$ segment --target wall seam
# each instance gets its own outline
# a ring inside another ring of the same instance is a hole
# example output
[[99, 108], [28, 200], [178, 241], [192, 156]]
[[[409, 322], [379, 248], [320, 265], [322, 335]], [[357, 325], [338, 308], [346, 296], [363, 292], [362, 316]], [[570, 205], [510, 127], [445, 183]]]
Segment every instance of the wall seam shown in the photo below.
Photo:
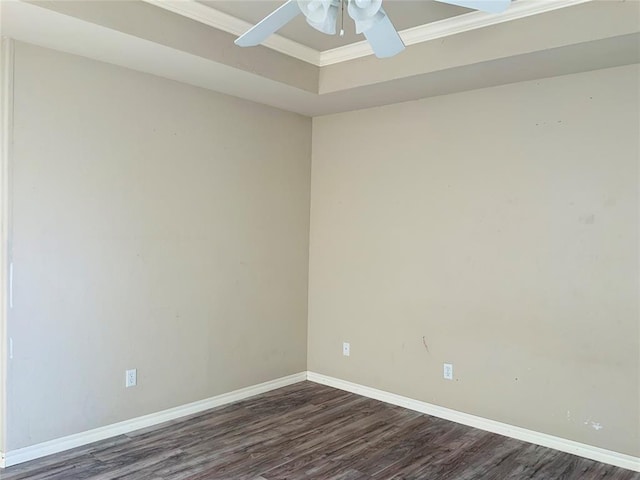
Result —
[[8, 316], [9, 270], [11, 263], [10, 233], [11, 229], [10, 216], [11, 210], [10, 206], [11, 200], [10, 195], [11, 180], [10, 161], [12, 152], [13, 136], [14, 58], [14, 43], [12, 39], [3, 36], [2, 41], [2, 85], [0, 99], [2, 106], [1, 130], [0, 167], [0, 210], [1, 214], [0, 255], [0, 414], [0, 462], [4, 463], [7, 444], [7, 388], [8, 354], [7, 350], [8, 334]]

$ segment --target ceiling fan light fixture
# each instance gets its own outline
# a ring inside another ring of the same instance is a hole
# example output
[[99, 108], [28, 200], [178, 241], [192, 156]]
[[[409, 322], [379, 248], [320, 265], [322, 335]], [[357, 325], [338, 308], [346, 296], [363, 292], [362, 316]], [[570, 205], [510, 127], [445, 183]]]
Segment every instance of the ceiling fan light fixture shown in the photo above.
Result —
[[300, 9], [305, 16], [308, 24], [317, 30], [323, 33], [332, 35], [336, 33], [336, 26], [339, 9], [339, 0], [298, 0], [298, 5]]
[[382, 0], [348, 0], [348, 14], [354, 21], [356, 29], [356, 33], [360, 34], [365, 32], [377, 24], [384, 19], [386, 15], [382, 7]]

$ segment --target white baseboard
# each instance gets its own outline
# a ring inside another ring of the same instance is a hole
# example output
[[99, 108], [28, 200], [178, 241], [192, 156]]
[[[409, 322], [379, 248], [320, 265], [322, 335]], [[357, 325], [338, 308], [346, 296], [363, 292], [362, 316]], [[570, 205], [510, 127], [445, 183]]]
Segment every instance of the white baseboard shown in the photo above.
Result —
[[0, 452], [0, 467], [4, 468], [59, 452], [144, 428], [227, 404], [289, 385], [306, 380], [306, 371], [247, 387], [199, 401], [102, 427], [7, 452]]
[[611, 451], [550, 435], [495, 421], [435, 405], [343, 380], [313, 372], [302, 372], [206, 399], [144, 416], [7, 452], [0, 452], [0, 467], [7, 467], [52, 454], [144, 428], [224, 405], [302, 381], [307, 380], [354, 393], [367, 397], [483, 430], [495, 433], [627, 469], [640, 472], [640, 458]]
[[450, 409], [347, 381], [309, 371], [306, 376], [308, 380], [409, 409], [472, 427], [568, 453], [623, 468], [640, 472], [640, 458], [592, 446], [488, 419]]

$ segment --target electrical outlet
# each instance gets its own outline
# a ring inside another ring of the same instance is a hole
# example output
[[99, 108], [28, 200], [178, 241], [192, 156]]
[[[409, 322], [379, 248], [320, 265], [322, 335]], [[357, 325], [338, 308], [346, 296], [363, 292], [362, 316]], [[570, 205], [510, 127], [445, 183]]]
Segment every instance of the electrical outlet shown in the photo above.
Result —
[[346, 356], [350, 356], [350, 345], [348, 342], [344, 342], [343, 345], [343, 355]]
[[130, 370], [126, 370], [126, 381], [125, 385], [128, 389], [128, 387], [132, 387], [137, 385], [137, 369], [128, 369]]
[[443, 373], [444, 379], [451, 380], [453, 379], [453, 366], [452, 364], [444, 363]]

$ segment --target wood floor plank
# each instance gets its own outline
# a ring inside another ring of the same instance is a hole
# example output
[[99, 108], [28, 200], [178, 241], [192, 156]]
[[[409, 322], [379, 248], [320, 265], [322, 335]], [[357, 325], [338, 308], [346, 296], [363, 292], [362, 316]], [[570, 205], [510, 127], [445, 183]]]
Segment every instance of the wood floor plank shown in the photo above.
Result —
[[640, 474], [425, 415], [311, 382], [302, 382], [228, 405], [9, 468], [0, 471], [0, 480], [369, 480], [640, 480]]

